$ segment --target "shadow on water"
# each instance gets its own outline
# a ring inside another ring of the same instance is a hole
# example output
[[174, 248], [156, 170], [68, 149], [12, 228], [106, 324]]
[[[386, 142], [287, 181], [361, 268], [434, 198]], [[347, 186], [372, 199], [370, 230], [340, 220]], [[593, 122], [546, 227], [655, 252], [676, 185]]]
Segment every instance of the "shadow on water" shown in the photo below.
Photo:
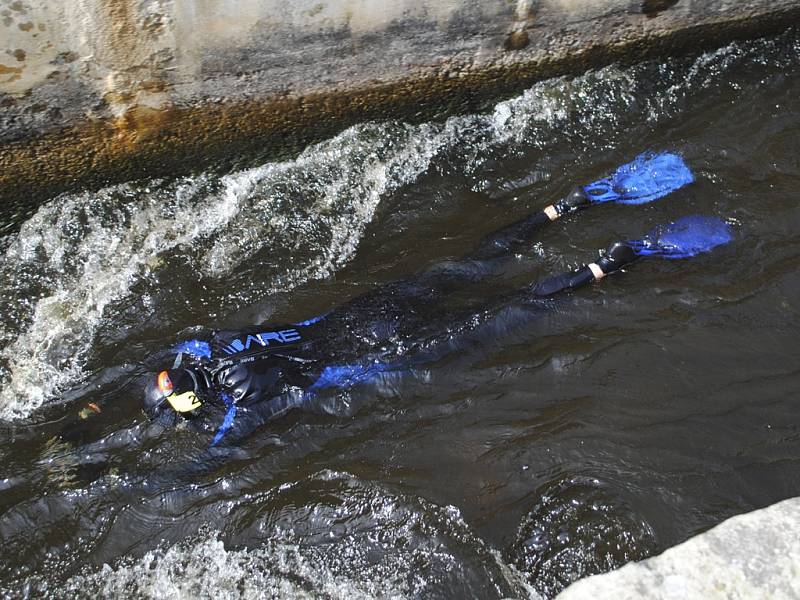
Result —
[[[695, 58], [604, 70], [541, 83], [488, 113], [422, 125], [368, 122], [307, 150], [295, 160], [228, 174], [131, 183], [54, 199], [2, 243], [0, 349], [0, 539], [0, 590], [10, 596], [154, 595], [161, 594], [316, 597], [552, 597], [574, 579], [654, 554], [735, 514], [799, 494], [800, 434], [793, 398], [797, 383], [800, 141], [800, 40], [794, 31], [779, 38], [735, 45]], [[388, 376], [327, 399], [330, 414], [291, 413], [233, 447], [209, 453], [209, 433], [148, 423], [139, 412], [139, 381], [146, 357], [201, 328], [234, 327], [263, 321], [296, 322], [450, 256], [466, 254], [482, 236], [566, 194], [573, 184], [595, 179], [647, 148], [679, 151], [696, 172], [696, 184], [650, 206], [598, 208], [552, 226], [500, 276], [451, 298], [452, 310], [478, 311], [492, 297], [591, 259], [611, 241], [635, 237], [657, 223], [695, 212], [727, 218], [736, 228], [735, 245], [687, 262], [647, 262], [559, 302], [533, 322], [472, 342], [405, 376]], [[83, 421], [76, 415], [91, 402], [104, 408]]]

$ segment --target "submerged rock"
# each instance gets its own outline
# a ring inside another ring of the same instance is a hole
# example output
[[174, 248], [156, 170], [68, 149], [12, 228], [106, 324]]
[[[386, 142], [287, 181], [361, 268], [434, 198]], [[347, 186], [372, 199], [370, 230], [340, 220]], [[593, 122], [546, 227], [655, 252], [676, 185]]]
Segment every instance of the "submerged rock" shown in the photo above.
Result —
[[648, 524], [606, 486], [596, 479], [575, 476], [563, 478], [546, 484], [535, 492], [540, 499], [523, 520], [513, 543], [507, 551], [507, 558], [526, 578], [536, 592], [550, 598], [578, 579], [617, 568], [630, 561], [643, 558], [653, 552], [655, 545], [653, 533]]

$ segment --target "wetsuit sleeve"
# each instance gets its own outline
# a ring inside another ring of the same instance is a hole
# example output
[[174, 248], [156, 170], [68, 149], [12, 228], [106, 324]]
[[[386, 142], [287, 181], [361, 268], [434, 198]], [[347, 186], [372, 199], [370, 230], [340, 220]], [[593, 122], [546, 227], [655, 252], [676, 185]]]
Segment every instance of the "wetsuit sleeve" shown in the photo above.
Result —
[[242, 406], [236, 403], [231, 396], [223, 393], [222, 398], [227, 409], [222, 422], [215, 434], [210, 446], [214, 447], [219, 445], [223, 442], [230, 443], [245, 437], [269, 421], [280, 417], [294, 409], [303, 407], [309, 396], [299, 389], [295, 388], [272, 398], [263, 400], [247, 406]]
[[217, 374], [216, 379], [220, 391], [219, 396], [226, 410], [223, 420], [216, 433], [211, 445], [215, 446], [231, 437], [237, 438], [266, 422], [302, 405], [303, 395], [301, 390], [309, 385], [309, 379], [296, 372], [293, 363], [285, 357], [274, 354], [266, 354], [258, 361], [255, 356], [246, 357], [242, 363], [233, 365]]
[[242, 406], [249, 405], [279, 393], [279, 383], [281, 379], [282, 370], [276, 366], [272, 366], [269, 360], [236, 365], [223, 371], [218, 377], [220, 388], [224, 394], [230, 396], [232, 402]]

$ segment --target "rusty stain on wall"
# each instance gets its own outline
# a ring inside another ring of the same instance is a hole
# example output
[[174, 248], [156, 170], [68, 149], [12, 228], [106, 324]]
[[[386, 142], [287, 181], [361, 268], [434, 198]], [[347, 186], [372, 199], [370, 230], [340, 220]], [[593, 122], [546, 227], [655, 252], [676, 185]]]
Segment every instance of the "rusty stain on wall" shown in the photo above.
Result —
[[[0, 82], [10, 83], [19, 79], [23, 69], [22, 67], [11, 67], [0, 63], [0, 77]], [[10, 74], [10, 77], [3, 79], [1, 76]]]
[[389, 118], [419, 120], [479, 109], [491, 101], [517, 93], [541, 78], [580, 71], [609, 62], [713, 47], [739, 37], [753, 37], [800, 22], [800, 0], [751, 0], [746, 11], [727, 0], [706, 0], [702, 8], [672, 0], [400, 0], [389, 5], [377, 0], [169, 0], [0, 0], [0, 14], [7, 29], [6, 57], [0, 67], [0, 203], [17, 207], [72, 185], [96, 185], [148, 175], [177, 174], [212, 163], [231, 164], [247, 156], [282, 156], [362, 120]]

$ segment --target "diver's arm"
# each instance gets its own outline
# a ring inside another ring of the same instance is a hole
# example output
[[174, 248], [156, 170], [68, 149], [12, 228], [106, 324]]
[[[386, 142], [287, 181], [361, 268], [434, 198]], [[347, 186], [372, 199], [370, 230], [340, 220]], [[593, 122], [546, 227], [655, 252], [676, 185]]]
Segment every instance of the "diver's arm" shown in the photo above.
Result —
[[59, 432], [57, 437], [67, 443], [77, 446], [87, 443], [89, 441], [99, 438], [102, 428], [97, 419], [92, 418], [101, 411], [89, 407], [98, 405], [91, 403], [80, 410], [77, 415], [70, 414], [66, 416], [66, 423]]
[[474, 260], [487, 260], [510, 255], [533, 241], [534, 233], [548, 224], [567, 214], [590, 206], [590, 202], [582, 188], [578, 187], [563, 199], [536, 212], [530, 216], [489, 235], [468, 258]]
[[535, 297], [548, 297], [564, 291], [576, 289], [592, 282], [597, 281], [629, 264], [638, 258], [633, 249], [627, 244], [619, 242], [611, 246], [602, 257], [595, 262], [582, 267], [574, 271], [565, 273], [542, 281], [533, 285], [532, 292]]

